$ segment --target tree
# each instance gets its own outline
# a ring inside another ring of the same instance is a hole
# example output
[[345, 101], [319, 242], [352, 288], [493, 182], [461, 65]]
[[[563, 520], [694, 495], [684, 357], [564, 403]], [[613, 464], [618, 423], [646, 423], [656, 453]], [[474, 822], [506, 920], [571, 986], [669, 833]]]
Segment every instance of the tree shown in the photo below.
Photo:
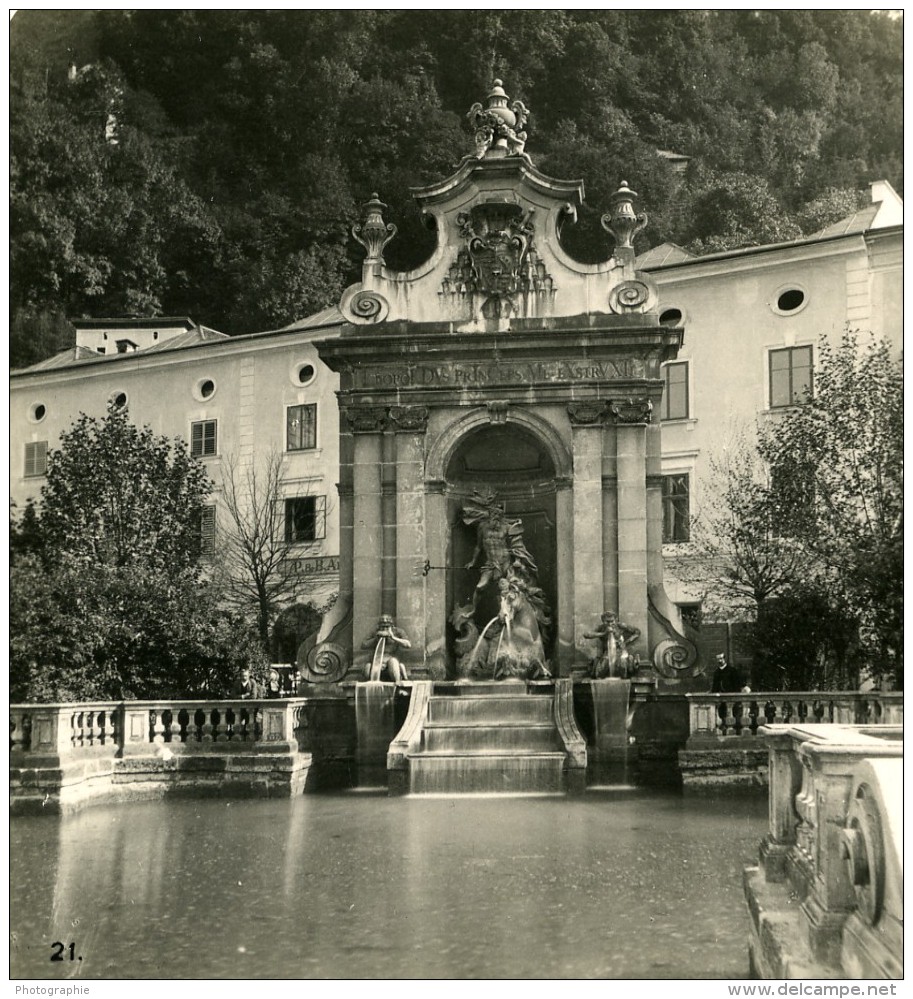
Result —
[[286, 500], [284, 457], [276, 452], [270, 452], [260, 465], [244, 464], [235, 457], [228, 457], [224, 463], [222, 496], [229, 519], [228, 529], [220, 535], [218, 544], [226, 594], [232, 606], [243, 613], [253, 613], [263, 650], [270, 651], [273, 624], [282, 609], [302, 597], [307, 585], [300, 560], [321, 546], [326, 516], [326, 498], [305, 495]]
[[735, 430], [723, 452], [711, 458], [712, 481], [702, 491], [709, 498], [694, 514], [689, 552], [675, 564], [678, 576], [702, 592], [702, 607], [709, 617], [741, 618], [751, 622], [739, 642], [752, 659], [752, 684], [756, 689], [767, 690], [856, 687], [859, 674], [851, 655], [857, 648], [858, 619], [832, 591], [822, 567], [796, 539], [793, 527], [807, 493], [799, 490], [793, 498], [793, 515], [787, 518], [782, 500], [782, 485], [773, 483], [769, 466], [759, 453], [757, 436], [744, 430]]
[[37, 508], [27, 507], [12, 529], [14, 559], [10, 578], [11, 696], [31, 700], [57, 700], [173, 696], [223, 693], [242, 664], [263, 666], [263, 656], [252, 646], [244, 625], [221, 607], [218, 589], [202, 577], [200, 562], [200, 517], [210, 486], [206, 472], [181, 441], [170, 441], [131, 424], [125, 409], [112, 406], [103, 420], [81, 415], [48, 458], [47, 479]]
[[898, 686], [902, 686], [903, 620], [903, 370], [886, 343], [847, 329], [836, 346], [823, 339], [820, 343], [813, 398], [805, 405], [790, 409], [761, 435], [759, 451], [772, 470], [772, 501], [774, 510], [809, 565], [818, 566], [828, 588], [850, 617], [859, 621], [861, 641], [875, 671], [893, 676]]

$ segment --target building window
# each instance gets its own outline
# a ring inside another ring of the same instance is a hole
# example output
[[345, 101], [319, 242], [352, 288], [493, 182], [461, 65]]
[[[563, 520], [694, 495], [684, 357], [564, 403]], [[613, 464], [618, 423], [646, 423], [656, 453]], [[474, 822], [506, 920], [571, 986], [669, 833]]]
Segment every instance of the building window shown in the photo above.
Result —
[[211, 456], [217, 454], [217, 420], [195, 422], [191, 424], [191, 455], [197, 457]]
[[296, 451], [316, 448], [316, 434], [317, 408], [316, 404], [291, 406], [287, 408], [287, 451]]
[[689, 541], [690, 536], [689, 513], [689, 476], [685, 473], [662, 476], [663, 536], [663, 543], [676, 543]]
[[206, 505], [201, 508], [198, 521], [199, 537], [198, 535], [199, 553], [201, 558], [211, 558], [215, 553], [216, 507], [212, 505]]
[[45, 476], [47, 469], [48, 441], [38, 441], [25, 444], [25, 452], [24, 475], [27, 477]]
[[667, 364], [663, 366], [664, 388], [661, 415], [661, 420], [668, 420], [687, 419], [689, 415], [688, 361]]
[[325, 515], [326, 511], [325, 496], [307, 496], [285, 499], [285, 542], [295, 544], [316, 541], [325, 537]]
[[813, 355], [811, 346], [804, 346], [770, 350], [769, 355], [769, 371], [770, 409], [805, 404], [811, 399], [813, 390]]

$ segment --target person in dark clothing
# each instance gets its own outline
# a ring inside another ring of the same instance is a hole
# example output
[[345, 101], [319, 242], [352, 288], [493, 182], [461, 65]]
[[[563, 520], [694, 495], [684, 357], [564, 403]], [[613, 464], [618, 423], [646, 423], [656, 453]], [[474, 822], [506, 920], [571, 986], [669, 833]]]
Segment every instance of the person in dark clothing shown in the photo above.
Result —
[[728, 664], [725, 655], [721, 653], [716, 656], [717, 666], [712, 678], [711, 693], [732, 693], [739, 692], [742, 686], [738, 672]]
[[263, 695], [261, 685], [252, 677], [249, 669], [243, 668], [233, 685], [230, 696], [234, 698], [247, 699], [261, 699]]

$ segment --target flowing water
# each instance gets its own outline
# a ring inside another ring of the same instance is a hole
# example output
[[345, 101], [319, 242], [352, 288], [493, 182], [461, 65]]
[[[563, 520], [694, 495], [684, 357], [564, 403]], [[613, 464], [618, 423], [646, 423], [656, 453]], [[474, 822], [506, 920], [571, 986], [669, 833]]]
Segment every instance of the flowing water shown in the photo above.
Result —
[[[51, 979], [136, 978], [727, 978], [747, 976], [747, 917], [741, 889], [741, 868], [754, 861], [766, 827], [767, 795], [711, 799], [629, 791], [625, 793], [589, 792], [581, 798], [388, 798], [371, 794], [307, 795], [291, 801], [179, 800], [94, 807], [70, 817], [16, 817], [10, 824], [11, 977]], [[54, 942], [63, 944], [63, 961], [50, 962]]]

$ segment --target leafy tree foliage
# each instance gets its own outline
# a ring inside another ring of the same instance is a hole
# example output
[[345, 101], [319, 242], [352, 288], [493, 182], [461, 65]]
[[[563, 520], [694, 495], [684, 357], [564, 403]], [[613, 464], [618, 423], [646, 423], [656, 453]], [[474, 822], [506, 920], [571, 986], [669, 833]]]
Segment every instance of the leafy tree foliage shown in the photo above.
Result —
[[837, 345], [823, 339], [819, 347], [813, 399], [764, 423], [756, 437], [739, 433], [713, 463], [714, 489], [692, 524], [692, 546], [674, 565], [677, 575], [703, 590], [708, 613], [753, 617], [749, 649], [754, 659], [754, 684], [766, 689], [856, 686], [863, 666], [870, 675], [889, 677], [898, 688], [902, 687], [903, 645], [903, 462], [902, 371], [888, 344], [847, 330]]
[[[577, 225], [564, 227], [568, 249], [586, 261], [605, 259], [612, 245], [598, 222], [621, 178], [630, 180], [652, 220], [637, 246], [671, 239], [701, 252], [798, 236], [824, 226], [872, 180], [884, 177], [900, 189], [902, 177], [902, 21], [880, 11], [346, 10], [116, 10], [90, 12], [19, 11], [12, 22], [11, 177], [11, 260], [14, 364], [26, 363], [57, 344], [30, 332], [35, 316], [52, 328], [61, 315], [188, 314], [230, 334], [283, 325], [337, 300], [340, 288], [356, 279], [359, 259], [348, 234], [363, 202], [377, 189], [401, 231], [385, 253], [391, 267], [412, 268], [432, 251], [434, 236], [423, 228], [408, 189], [447, 175], [471, 147], [462, 116], [497, 77], [533, 110], [528, 150], [541, 170], [586, 180], [589, 199]], [[672, 170], [659, 148], [692, 157], [684, 177]], [[73, 81], [65, 72], [72, 57], [78, 66]]]
[[847, 616], [859, 621], [861, 641], [877, 669], [902, 681], [903, 623], [903, 415], [902, 370], [885, 341], [864, 340], [858, 332], [846, 331], [838, 345], [821, 340], [814, 396], [808, 404], [791, 410], [761, 437], [760, 452], [773, 471], [772, 503], [785, 528], [828, 590], [846, 610]]
[[81, 416], [49, 456], [47, 478], [39, 508], [28, 507], [14, 524], [10, 599], [11, 697], [26, 700], [59, 700], [173, 696], [223, 693], [242, 664], [262, 665], [262, 653], [245, 626], [222, 609], [219, 591], [203, 578], [199, 558], [199, 516], [210, 485], [203, 469], [180, 442], [169, 442], [131, 424], [125, 412], [111, 409], [103, 421]]

